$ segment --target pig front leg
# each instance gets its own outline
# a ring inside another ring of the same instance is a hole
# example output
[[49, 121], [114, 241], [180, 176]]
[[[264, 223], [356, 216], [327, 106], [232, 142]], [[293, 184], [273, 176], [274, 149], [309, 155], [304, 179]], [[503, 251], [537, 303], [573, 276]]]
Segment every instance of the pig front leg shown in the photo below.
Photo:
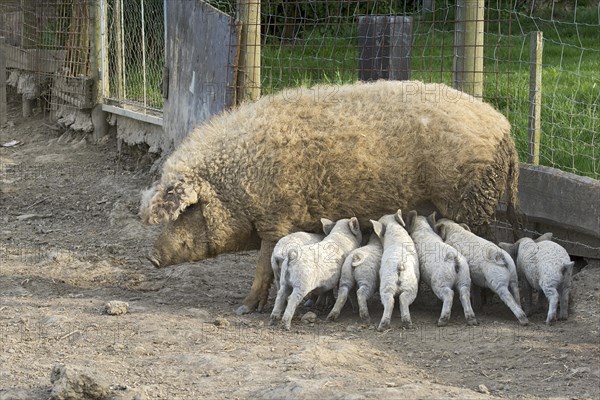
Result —
[[274, 241], [262, 240], [254, 280], [249, 293], [244, 300], [242, 305], [236, 310], [236, 314], [240, 315], [250, 313], [256, 310], [262, 312], [267, 302], [270, 286], [274, 278], [271, 262], [271, 256], [275, 243]]

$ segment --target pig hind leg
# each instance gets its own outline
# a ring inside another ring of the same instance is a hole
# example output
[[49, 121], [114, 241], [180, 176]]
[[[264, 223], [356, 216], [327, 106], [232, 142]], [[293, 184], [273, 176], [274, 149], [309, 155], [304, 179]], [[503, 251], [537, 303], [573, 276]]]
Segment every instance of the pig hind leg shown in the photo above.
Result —
[[549, 325], [556, 317], [557, 310], [559, 298], [556, 288], [550, 288], [543, 288], [544, 293], [548, 299], [549, 304], [547, 317], [546, 324]]
[[467, 286], [463, 286], [459, 288], [460, 299], [463, 309], [466, 321], [468, 325], [478, 325], [471, 303], [470, 292], [470, 288]]
[[453, 298], [454, 294], [453, 290], [448, 287], [442, 287], [433, 291], [439, 299], [443, 301], [442, 311], [439, 319], [437, 323], [438, 326], [446, 326], [450, 319], [451, 311], [453, 302]]
[[291, 326], [291, 321], [295, 313], [296, 309], [305, 296], [308, 294], [308, 291], [298, 288], [294, 288], [291, 294], [288, 298], [287, 302], [287, 306], [283, 316], [282, 321], [286, 330], [290, 330]]
[[506, 286], [503, 286], [496, 289], [495, 291], [503, 302], [508, 306], [519, 321], [521, 325], [527, 325], [529, 322], [525, 314], [521, 308], [514, 299]]

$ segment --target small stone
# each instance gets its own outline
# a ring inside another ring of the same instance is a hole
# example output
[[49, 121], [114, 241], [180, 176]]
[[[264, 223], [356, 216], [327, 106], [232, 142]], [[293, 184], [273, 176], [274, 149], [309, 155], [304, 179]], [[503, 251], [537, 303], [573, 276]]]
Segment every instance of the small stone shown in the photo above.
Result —
[[67, 367], [64, 365], [55, 365], [52, 370], [50, 379], [53, 386], [50, 398], [54, 400], [68, 400], [85, 399], [90, 400], [107, 398], [110, 393], [109, 385], [96, 377], [91, 372], [79, 368]]
[[218, 327], [223, 328], [227, 328], [231, 325], [229, 321], [226, 319], [222, 317], [217, 317], [213, 323]]
[[308, 324], [315, 323], [317, 319], [317, 315], [313, 312], [307, 312], [301, 317], [301, 321], [306, 324]]
[[478, 387], [478, 392], [485, 394], [490, 394], [490, 392], [488, 388], [484, 384], [480, 384]]
[[110, 301], [105, 304], [105, 313], [109, 315], [119, 315], [126, 314], [128, 311], [129, 306], [127, 302], [126, 302], [115, 300], [111, 301]]
[[388, 387], [397, 387], [397, 383], [393, 382], [387, 382], [384, 384]]

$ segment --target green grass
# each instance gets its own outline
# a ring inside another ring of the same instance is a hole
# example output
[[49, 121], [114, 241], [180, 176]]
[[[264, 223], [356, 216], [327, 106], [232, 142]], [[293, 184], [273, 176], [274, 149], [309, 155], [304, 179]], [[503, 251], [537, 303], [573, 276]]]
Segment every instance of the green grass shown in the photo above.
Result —
[[[600, 49], [598, 17], [596, 8], [578, 9], [576, 18], [572, 13], [560, 16], [560, 21], [551, 21], [549, 16], [535, 17], [513, 13], [511, 17], [511, 36], [507, 36], [509, 25], [505, 22], [485, 27], [487, 31], [484, 65], [484, 99], [506, 114], [513, 126], [514, 137], [522, 160], [527, 161], [528, 135], [527, 130], [529, 106], [529, 32], [539, 30], [544, 32], [542, 111], [542, 139], [540, 159], [541, 164], [600, 179], [600, 109]], [[300, 40], [294, 44], [283, 44], [273, 39], [262, 47], [262, 81], [263, 95], [289, 87], [327, 82], [339, 84], [358, 80], [358, 54], [355, 28], [350, 25], [334, 32], [312, 30], [306, 27]], [[452, 84], [453, 28], [452, 23], [444, 23], [436, 16], [439, 22], [432, 24], [414, 20], [411, 79]], [[508, 13], [496, 19], [508, 20]]]

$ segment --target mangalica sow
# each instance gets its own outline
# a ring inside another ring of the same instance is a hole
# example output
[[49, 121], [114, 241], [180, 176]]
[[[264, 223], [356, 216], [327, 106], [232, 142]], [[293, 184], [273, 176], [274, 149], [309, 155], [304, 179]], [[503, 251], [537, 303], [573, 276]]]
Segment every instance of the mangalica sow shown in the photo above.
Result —
[[428, 84], [412, 81], [379, 81], [374, 83], [300, 88], [265, 97], [214, 117], [193, 129], [164, 163], [160, 180], [143, 194], [140, 215], [145, 224], [169, 223], [156, 241], [150, 259], [158, 267], [199, 260], [238, 250], [261, 248], [252, 289], [237, 312], [242, 313], [264, 308], [273, 276], [269, 254], [277, 240], [294, 231], [319, 231], [322, 216], [334, 220], [356, 216], [363, 226], [399, 209], [415, 209], [425, 213], [436, 209], [443, 216], [474, 227], [488, 223], [501, 197], [505, 192], [509, 212], [517, 206], [518, 159], [507, 119], [488, 104], [441, 84]]

